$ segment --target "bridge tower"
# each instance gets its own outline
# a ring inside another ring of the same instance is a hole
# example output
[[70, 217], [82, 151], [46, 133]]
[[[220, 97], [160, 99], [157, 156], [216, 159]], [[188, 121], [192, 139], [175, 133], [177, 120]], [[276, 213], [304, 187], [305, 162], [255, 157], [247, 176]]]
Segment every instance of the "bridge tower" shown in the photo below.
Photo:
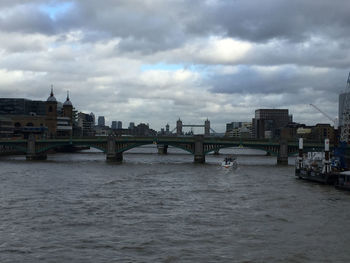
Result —
[[206, 136], [210, 136], [210, 121], [208, 119], [208, 117], [204, 124], [204, 135]]
[[46, 118], [45, 123], [48, 128], [48, 134], [50, 138], [55, 137], [56, 133], [57, 125], [57, 101], [53, 93], [53, 86], [51, 86], [51, 92], [46, 102]]
[[168, 123], [166, 126], [166, 130], [165, 131], [166, 135], [169, 135], [170, 133], [170, 127]]
[[180, 117], [176, 124], [176, 134], [177, 136], [182, 135], [183, 135], [182, 129], [183, 125], [181, 119], [180, 121]]

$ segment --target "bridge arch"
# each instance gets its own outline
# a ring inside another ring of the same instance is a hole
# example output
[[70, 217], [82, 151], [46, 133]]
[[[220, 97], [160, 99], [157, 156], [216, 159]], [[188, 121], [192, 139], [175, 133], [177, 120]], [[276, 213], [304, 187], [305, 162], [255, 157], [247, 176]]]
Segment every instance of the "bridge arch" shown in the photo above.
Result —
[[[129, 143], [125, 146], [118, 149], [117, 152], [118, 153], [122, 153], [130, 150], [136, 148], [147, 145], [154, 145], [154, 143], [148, 142], [143, 142], [141, 143]], [[181, 149], [191, 154], [194, 152], [181, 145], [174, 143], [160, 143], [166, 145], [173, 146], [173, 147]]]
[[250, 149], [259, 150], [263, 151], [272, 156], [276, 156], [278, 155], [278, 151], [273, 150], [265, 147], [257, 146], [247, 145], [237, 144], [234, 144], [230, 145], [220, 145], [211, 149], [208, 150], [203, 153], [208, 154], [212, 152], [217, 151], [221, 149], [236, 147], [244, 146], [242, 147], [245, 149]]
[[59, 147], [70, 146], [87, 146], [101, 151], [104, 153], [106, 153], [106, 149], [103, 148], [94, 144], [84, 143], [57, 143], [55, 144], [46, 145], [42, 148], [38, 148], [40, 149], [36, 152], [39, 153], [45, 153], [52, 149]]
[[[17, 151], [18, 151], [18, 153], [26, 154], [27, 152], [27, 147], [25, 146], [19, 145], [13, 144], [15, 145], [4, 145], [0, 147], [4, 147], [8, 146]], [[4, 148], [2, 148], [2, 150], [7, 150]]]

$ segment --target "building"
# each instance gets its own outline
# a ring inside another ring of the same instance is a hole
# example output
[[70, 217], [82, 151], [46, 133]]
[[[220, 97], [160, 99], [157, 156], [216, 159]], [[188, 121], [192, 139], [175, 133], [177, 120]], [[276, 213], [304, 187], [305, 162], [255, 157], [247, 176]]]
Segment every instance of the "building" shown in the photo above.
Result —
[[325, 139], [329, 139], [330, 141], [330, 143], [334, 143], [335, 139], [335, 134], [334, 127], [333, 127], [329, 124], [317, 124], [313, 127], [312, 128], [312, 139], [315, 141], [323, 142]]
[[340, 94], [339, 94], [338, 111], [338, 116], [339, 124], [338, 122], [339, 127], [343, 126], [343, 114], [345, 101], [347, 94], [349, 99], [350, 99], [350, 93], [342, 93]]
[[105, 126], [105, 117], [103, 116], [99, 116], [98, 119], [98, 126], [102, 127]]
[[39, 115], [43, 116], [46, 114], [46, 110], [45, 101], [33, 101], [28, 99], [20, 98], [0, 98], [0, 115]]
[[150, 129], [148, 124], [141, 123], [137, 125], [132, 132], [132, 135], [139, 136], [156, 136], [157, 134], [156, 130]]
[[117, 129], [117, 121], [112, 121], [111, 126], [112, 129]]
[[13, 121], [9, 118], [4, 117], [0, 116], [0, 138], [12, 138], [14, 134], [14, 126]]
[[226, 132], [229, 132], [233, 130], [234, 129], [242, 127], [242, 123], [244, 122], [230, 122], [232, 123], [227, 123], [226, 126]]
[[51, 89], [51, 93], [46, 102], [46, 114], [45, 123], [48, 129], [48, 135], [50, 138], [61, 137], [68, 137], [72, 136], [73, 114], [73, 106], [70, 100], [68, 92], [67, 97], [65, 103], [64, 101], [63, 106], [60, 115], [57, 107], [58, 103], [53, 93], [53, 89]]
[[[289, 140], [295, 140], [302, 137], [305, 138], [308, 136], [303, 137], [301, 134], [306, 135], [311, 134], [312, 130], [305, 127], [307, 126], [305, 124], [293, 123], [295, 122], [287, 124], [285, 127], [284, 126], [281, 130], [281, 138]], [[299, 133], [300, 131], [300, 135]]]
[[94, 116], [90, 114], [87, 114], [80, 112], [78, 114], [78, 126], [80, 129], [80, 136], [93, 136], [95, 135], [94, 128]]
[[69, 99], [69, 95], [67, 95], [67, 99], [60, 109], [58, 107], [59, 104], [53, 94], [53, 89], [51, 89], [50, 95], [46, 101], [33, 101], [25, 99], [0, 99], [0, 109], [2, 117], [11, 120], [13, 124], [13, 137], [22, 137], [27, 138], [30, 134], [34, 134], [38, 137], [47, 138], [68, 137], [72, 135], [73, 113], [73, 106]]
[[300, 125], [296, 132], [296, 138], [302, 138], [309, 141], [322, 142], [326, 139], [330, 139], [330, 143], [334, 143], [338, 140], [336, 138], [337, 134], [336, 130], [329, 124], [315, 124], [317, 125], [313, 126]]
[[226, 124], [226, 130], [225, 135], [226, 137], [241, 138], [251, 138], [252, 136], [252, 123], [250, 122], [232, 122]]
[[128, 129], [133, 130], [135, 127], [135, 123], [134, 122], [130, 122], [129, 125]]
[[287, 125], [292, 122], [292, 115], [289, 115], [288, 109], [259, 109], [255, 111], [255, 118], [252, 119], [252, 129], [253, 137], [258, 139], [269, 138], [280, 138], [281, 134], [281, 130]]
[[96, 120], [95, 116], [93, 112], [91, 112], [90, 115], [92, 119], [93, 125], [94, 126], [95, 126]]
[[122, 129], [122, 121], [117, 121], [117, 129]]

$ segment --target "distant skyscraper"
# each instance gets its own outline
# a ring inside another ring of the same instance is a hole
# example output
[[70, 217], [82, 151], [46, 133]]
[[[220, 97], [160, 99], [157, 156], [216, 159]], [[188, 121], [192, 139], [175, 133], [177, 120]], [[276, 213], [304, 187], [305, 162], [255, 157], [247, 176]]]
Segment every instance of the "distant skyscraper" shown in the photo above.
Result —
[[105, 117], [103, 116], [99, 116], [98, 119], [98, 126], [102, 126], [100, 127], [105, 126]]
[[129, 125], [129, 129], [134, 129], [135, 127], [135, 123], [134, 122], [130, 122]]
[[344, 104], [346, 96], [346, 93], [341, 93], [339, 96], [339, 101], [338, 105], [339, 109], [338, 114], [339, 123], [339, 127], [342, 126], [343, 126], [343, 118]]
[[111, 128], [113, 129], [117, 129], [117, 121], [112, 121]]
[[122, 129], [122, 122], [121, 121], [117, 121], [117, 129]]
[[91, 112], [90, 115], [92, 119], [92, 121], [93, 127], [95, 125], [96, 121], [95, 116], [93, 112]]
[[93, 127], [95, 123], [94, 122], [93, 114], [85, 114], [81, 112], [79, 112], [78, 115], [78, 127], [80, 127], [81, 131], [81, 136], [94, 136], [94, 132]]

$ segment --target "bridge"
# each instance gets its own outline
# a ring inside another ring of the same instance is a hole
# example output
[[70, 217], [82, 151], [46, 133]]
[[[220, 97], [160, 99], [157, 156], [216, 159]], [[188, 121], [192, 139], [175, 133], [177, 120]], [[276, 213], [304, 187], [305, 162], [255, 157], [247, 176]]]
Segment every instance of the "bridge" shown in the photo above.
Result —
[[[145, 145], [156, 144], [160, 153], [166, 153], [168, 146], [176, 147], [188, 152], [194, 156], [194, 163], [204, 163], [206, 155], [212, 152], [218, 152], [220, 149], [232, 147], [241, 147], [266, 151], [269, 155], [277, 156], [277, 164], [288, 164], [288, 156], [295, 155], [298, 151], [298, 142], [282, 140], [277, 141], [248, 139], [241, 140], [232, 138], [220, 137], [205, 137], [202, 135], [196, 135], [191, 137], [120, 137], [110, 136], [106, 137], [86, 138], [54, 139], [42, 139], [36, 140], [34, 136], [30, 136], [28, 140], [0, 140], [0, 147], [14, 149], [19, 153], [26, 155], [26, 160], [45, 160], [47, 157], [47, 152], [58, 147], [69, 146], [86, 146], [98, 149], [105, 153], [107, 162], [122, 162], [123, 158], [123, 153], [131, 149]], [[304, 142], [304, 151], [323, 151], [324, 147], [324, 143], [311, 143]]]

